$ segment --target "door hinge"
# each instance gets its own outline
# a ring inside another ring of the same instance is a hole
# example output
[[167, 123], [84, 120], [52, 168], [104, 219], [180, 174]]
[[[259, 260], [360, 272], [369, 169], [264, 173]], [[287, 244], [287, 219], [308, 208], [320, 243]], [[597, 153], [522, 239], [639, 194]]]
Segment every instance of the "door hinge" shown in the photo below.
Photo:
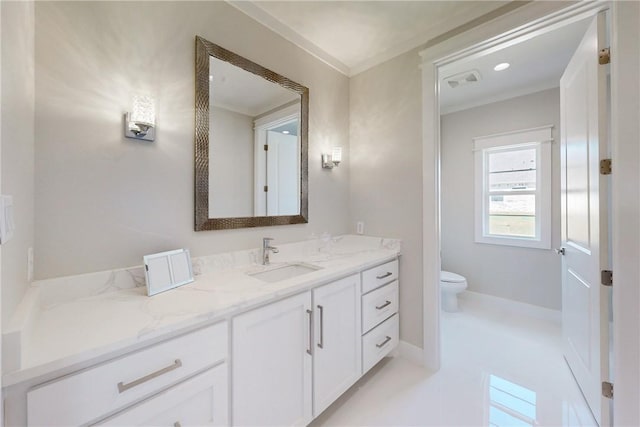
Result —
[[268, 187], [266, 184], [263, 188], [264, 192], [268, 192]]
[[612, 163], [611, 159], [604, 159], [600, 160], [600, 173], [603, 175], [610, 175], [612, 172]]
[[601, 284], [605, 286], [613, 286], [612, 275], [613, 274], [611, 270], [602, 270], [601, 273]]
[[608, 382], [604, 381], [606, 382], [602, 382], [602, 395], [607, 398], [611, 399], [615, 396], [613, 396], [614, 392], [613, 387], [614, 387], [612, 383]]
[[264, 146], [264, 151], [268, 151], [268, 146], [266, 143]]
[[600, 49], [599, 54], [599, 64], [604, 65], [609, 64], [610, 62], [610, 48], [608, 47], [606, 48]]

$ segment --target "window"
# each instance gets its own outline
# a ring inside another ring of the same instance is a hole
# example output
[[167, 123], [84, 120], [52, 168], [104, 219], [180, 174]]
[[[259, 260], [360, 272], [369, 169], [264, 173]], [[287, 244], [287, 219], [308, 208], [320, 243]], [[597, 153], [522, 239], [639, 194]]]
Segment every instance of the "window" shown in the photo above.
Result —
[[551, 221], [551, 125], [546, 127], [475, 138], [474, 142], [475, 160], [475, 211], [476, 217], [475, 242], [548, 249], [550, 248]]

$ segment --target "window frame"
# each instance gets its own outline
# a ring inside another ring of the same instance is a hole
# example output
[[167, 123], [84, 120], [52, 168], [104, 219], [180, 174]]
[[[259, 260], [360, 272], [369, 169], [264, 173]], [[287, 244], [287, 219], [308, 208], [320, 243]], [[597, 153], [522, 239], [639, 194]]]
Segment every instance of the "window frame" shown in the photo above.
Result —
[[[551, 145], [553, 141], [552, 134], [553, 125], [530, 129], [520, 130], [480, 137], [473, 138], [474, 162], [475, 210], [475, 242], [479, 243], [545, 249], [551, 249], [551, 176], [552, 164]], [[536, 149], [536, 190], [508, 191], [498, 191], [490, 192], [489, 187], [489, 177], [488, 158], [491, 153], [512, 151], [532, 148]], [[497, 235], [489, 233], [489, 201], [491, 196], [502, 195], [515, 195], [535, 195], [535, 237]]]

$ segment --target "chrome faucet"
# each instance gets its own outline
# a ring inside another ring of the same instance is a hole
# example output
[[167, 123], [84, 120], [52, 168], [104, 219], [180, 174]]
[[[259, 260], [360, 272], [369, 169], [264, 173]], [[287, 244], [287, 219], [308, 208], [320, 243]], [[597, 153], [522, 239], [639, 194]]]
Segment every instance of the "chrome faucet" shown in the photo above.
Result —
[[270, 252], [277, 253], [280, 251], [275, 247], [271, 246], [270, 242], [275, 239], [267, 237], [266, 237], [264, 239], [263, 237], [262, 258], [262, 264], [264, 265], [268, 265], [270, 264], [270, 260], [269, 258]]

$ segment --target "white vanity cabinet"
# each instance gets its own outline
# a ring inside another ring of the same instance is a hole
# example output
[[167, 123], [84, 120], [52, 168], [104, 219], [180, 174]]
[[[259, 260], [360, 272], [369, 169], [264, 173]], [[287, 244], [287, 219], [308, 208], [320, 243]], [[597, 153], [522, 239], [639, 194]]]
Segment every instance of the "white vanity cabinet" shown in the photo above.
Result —
[[362, 313], [363, 317], [362, 326], [362, 365], [364, 374], [383, 358], [392, 352], [397, 346], [399, 342], [399, 319], [398, 310], [399, 304], [398, 259], [371, 268], [362, 272]]
[[[379, 264], [358, 262], [349, 268], [340, 263], [333, 272], [327, 267], [325, 276], [316, 277], [314, 283], [298, 282], [296, 290], [275, 284], [273, 292], [256, 287], [270, 284], [256, 284], [252, 291], [260, 295], [260, 302], [245, 298], [241, 288], [235, 307], [213, 319], [209, 325], [196, 324], [180, 333], [177, 328], [164, 338], [158, 336], [152, 344], [142, 347], [142, 340], [130, 349], [113, 346], [111, 351], [71, 366], [63, 367], [12, 384], [5, 388], [5, 425], [12, 427], [101, 425], [108, 426], [284, 426], [307, 425], [360, 379], [364, 373], [394, 349], [399, 341], [398, 287], [398, 259], [377, 257]], [[289, 293], [284, 296], [274, 289]]]
[[96, 424], [100, 426], [111, 426], [115, 427], [128, 426], [170, 426], [174, 427], [225, 426], [229, 425], [228, 414], [228, 364], [223, 363], [183, 382], [137, 405]]
[[318, 416], [323, 411], [361, 377], [361, 351], [360, 276], [356, 274], [320, 287], [313, 290], [314, 322], [313, 377], [314, 416]]
[[304, 293], [237, 316], [233, 321], [233, 424], [238, 426], [273, 425], [306, 425], [361, 377], [361, 341], [360, 278], [358, 273]]
[[234, 425], [243, 426], [277, 426], [306, 425], [312, 420], [312, 307], [311, 292], [306, 292], [239, 315], [232, 320], [232, 348], [232, 420]]
[[[176, 404], [187, 400], [184, 382], [216, 365], [226, 371], [226, 360], [228, 353], [228, 322], [221, 322], [183, 335], [52, 381], [36, 387], [27, 392], [27, 426], [73, 426], [99, 423], [109, 415], [140, 403], [136, 418], [126, 418], [129, 425], [146, 425], [145, 421], [151, 422], [161, 408], [164, 412], [169, 408], [146, 403], [154, 399], [162, 401], [161, 393], [169, 393], [177, 399]], [[204, 376], [198, 384], [207, 383], [207, 387], [225, 395], [217, 397], [216, 417], [225, 425], [228, 415], [226, 375], [221, 375], [219, 370], [214, 379]], [[175, 419], [173, 423], [182, 421]]]

